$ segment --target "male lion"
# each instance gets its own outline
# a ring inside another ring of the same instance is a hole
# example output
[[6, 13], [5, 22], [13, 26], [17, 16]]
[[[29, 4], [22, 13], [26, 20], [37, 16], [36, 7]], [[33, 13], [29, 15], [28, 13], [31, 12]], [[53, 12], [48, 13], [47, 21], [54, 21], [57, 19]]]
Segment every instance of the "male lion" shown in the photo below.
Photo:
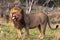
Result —
[[39, 36], [42, 40], [43, 39], [45, 35], [46, 25], [48, 24], [50, 29], [54, 30], [58, 28], [58, 25], [56, 25], [56, 28], [51, 28], [49, 21], [49, 19], [47, 15], [41, 12], [42, 13], [36, 13], [28, 14], [24, 13], [24, 12], [21, 8], [17, 7], [15, 7], [11, 9], [10, 14], [10, 18], [12, 19], [15, 26], [17, 28], [18, 36], [19, 39], [22, 40], [21, 32], [22, 28], [25, 28], [26, 37], [29, 37], [29, 29], [32, 29], [38, 27], [38, 28], [41, 33]]

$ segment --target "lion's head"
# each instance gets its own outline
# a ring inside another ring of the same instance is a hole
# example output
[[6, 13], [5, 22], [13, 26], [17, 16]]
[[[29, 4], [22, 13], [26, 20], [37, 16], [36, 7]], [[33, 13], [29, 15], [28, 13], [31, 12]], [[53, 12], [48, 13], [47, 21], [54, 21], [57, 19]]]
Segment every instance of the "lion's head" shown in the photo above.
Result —
[[15, 7], [11, 9], [10, 12], [10, 19], [14, 20], [12, 21], [17, 21], [18, 20], [19, 21], [22, 17], [22, 12], [21, 14], [22, 9], [17, 7]]

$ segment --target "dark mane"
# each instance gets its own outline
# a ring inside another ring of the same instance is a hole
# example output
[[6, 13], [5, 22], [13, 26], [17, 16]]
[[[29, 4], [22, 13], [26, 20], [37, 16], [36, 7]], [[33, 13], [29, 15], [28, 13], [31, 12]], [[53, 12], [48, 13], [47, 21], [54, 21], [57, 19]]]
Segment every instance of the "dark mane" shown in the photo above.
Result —
[[21, 14], [22, 14], [22, 18], [24, 18], [24, 10], [21, 8], [22, 9]]
[[19, 7], [22, 11], [21, 10], [22, 18], [20, 21], [20, 23], [24, 25], [25, 27], [24, 15], [25, 12], [23, 11], [25, 10]]

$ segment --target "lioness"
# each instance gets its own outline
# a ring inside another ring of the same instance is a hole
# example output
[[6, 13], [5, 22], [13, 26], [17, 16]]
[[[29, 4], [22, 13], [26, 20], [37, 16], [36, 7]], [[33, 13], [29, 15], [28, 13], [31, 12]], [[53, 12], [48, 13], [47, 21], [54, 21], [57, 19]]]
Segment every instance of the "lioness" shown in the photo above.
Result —
[[50, 29], [54, 30], [58, 28], [58, 25], [56, 25], [56, 28], [51, 28], [49, 21], [49, 19], [47, 15], [41, 12], [42, 13], [36, 13], [28, 14], [24, 13], [24, 12], [21, 8], [17, 7], [15, 7], [11, 9], [10, 14], [10, 18], [12, 19], [15, 26], [17, 28], [18, 36], [19, 39], [22, 40], [21, 32], [22, 28], [25, 28], [26, 37], [29, 37], [29, 29], [32, 29], [38, 27], [40, 33], [41, 31], [41, 34], [39, 36], [41, 39], [43, 39], [45, 35], [46, 25], [48, 24], [50, 28]]

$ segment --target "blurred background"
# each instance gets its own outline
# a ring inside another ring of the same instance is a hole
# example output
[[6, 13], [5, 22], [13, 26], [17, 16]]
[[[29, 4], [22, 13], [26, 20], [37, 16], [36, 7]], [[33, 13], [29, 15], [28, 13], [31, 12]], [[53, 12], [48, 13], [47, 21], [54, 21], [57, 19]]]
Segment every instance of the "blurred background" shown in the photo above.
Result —
[[[34, 13], [34, 12], [37, 13], [37, 12], [41, 12], [42, 10], [43, 12], [48, 12], [49, 14], [52, 14], [52, 15], [50, 15], [51, 21], [53, 21], [54, 20], [54, 21], [59, 21], [58, 23], [60, 23], [59, 19], [60, 20], [59, 17], [60, 17], [60, 15], [59, 14], [60, 14], [60, 0], [34, 0], [34, 2], [33, 2], [32, 10], [31, 13]], [[26, 7], [26, 0], [0, 0], [0, 17], [1, 17], [7, 20], [7, 23], [9, 19], [8, 18], [9, 18], [10, 9], [17, 5], [17, 6], [21, 6], [24, 9]], [[59, 13], [57, 15], [55, 13]], [[55, 20], [55, 19], [57, 19]], [[58, 16], [57, 15], [58, 15]], [[53, 17], [52, 17], [53, 16]], [[53, 22], [52, 23], [53, 23]]]

